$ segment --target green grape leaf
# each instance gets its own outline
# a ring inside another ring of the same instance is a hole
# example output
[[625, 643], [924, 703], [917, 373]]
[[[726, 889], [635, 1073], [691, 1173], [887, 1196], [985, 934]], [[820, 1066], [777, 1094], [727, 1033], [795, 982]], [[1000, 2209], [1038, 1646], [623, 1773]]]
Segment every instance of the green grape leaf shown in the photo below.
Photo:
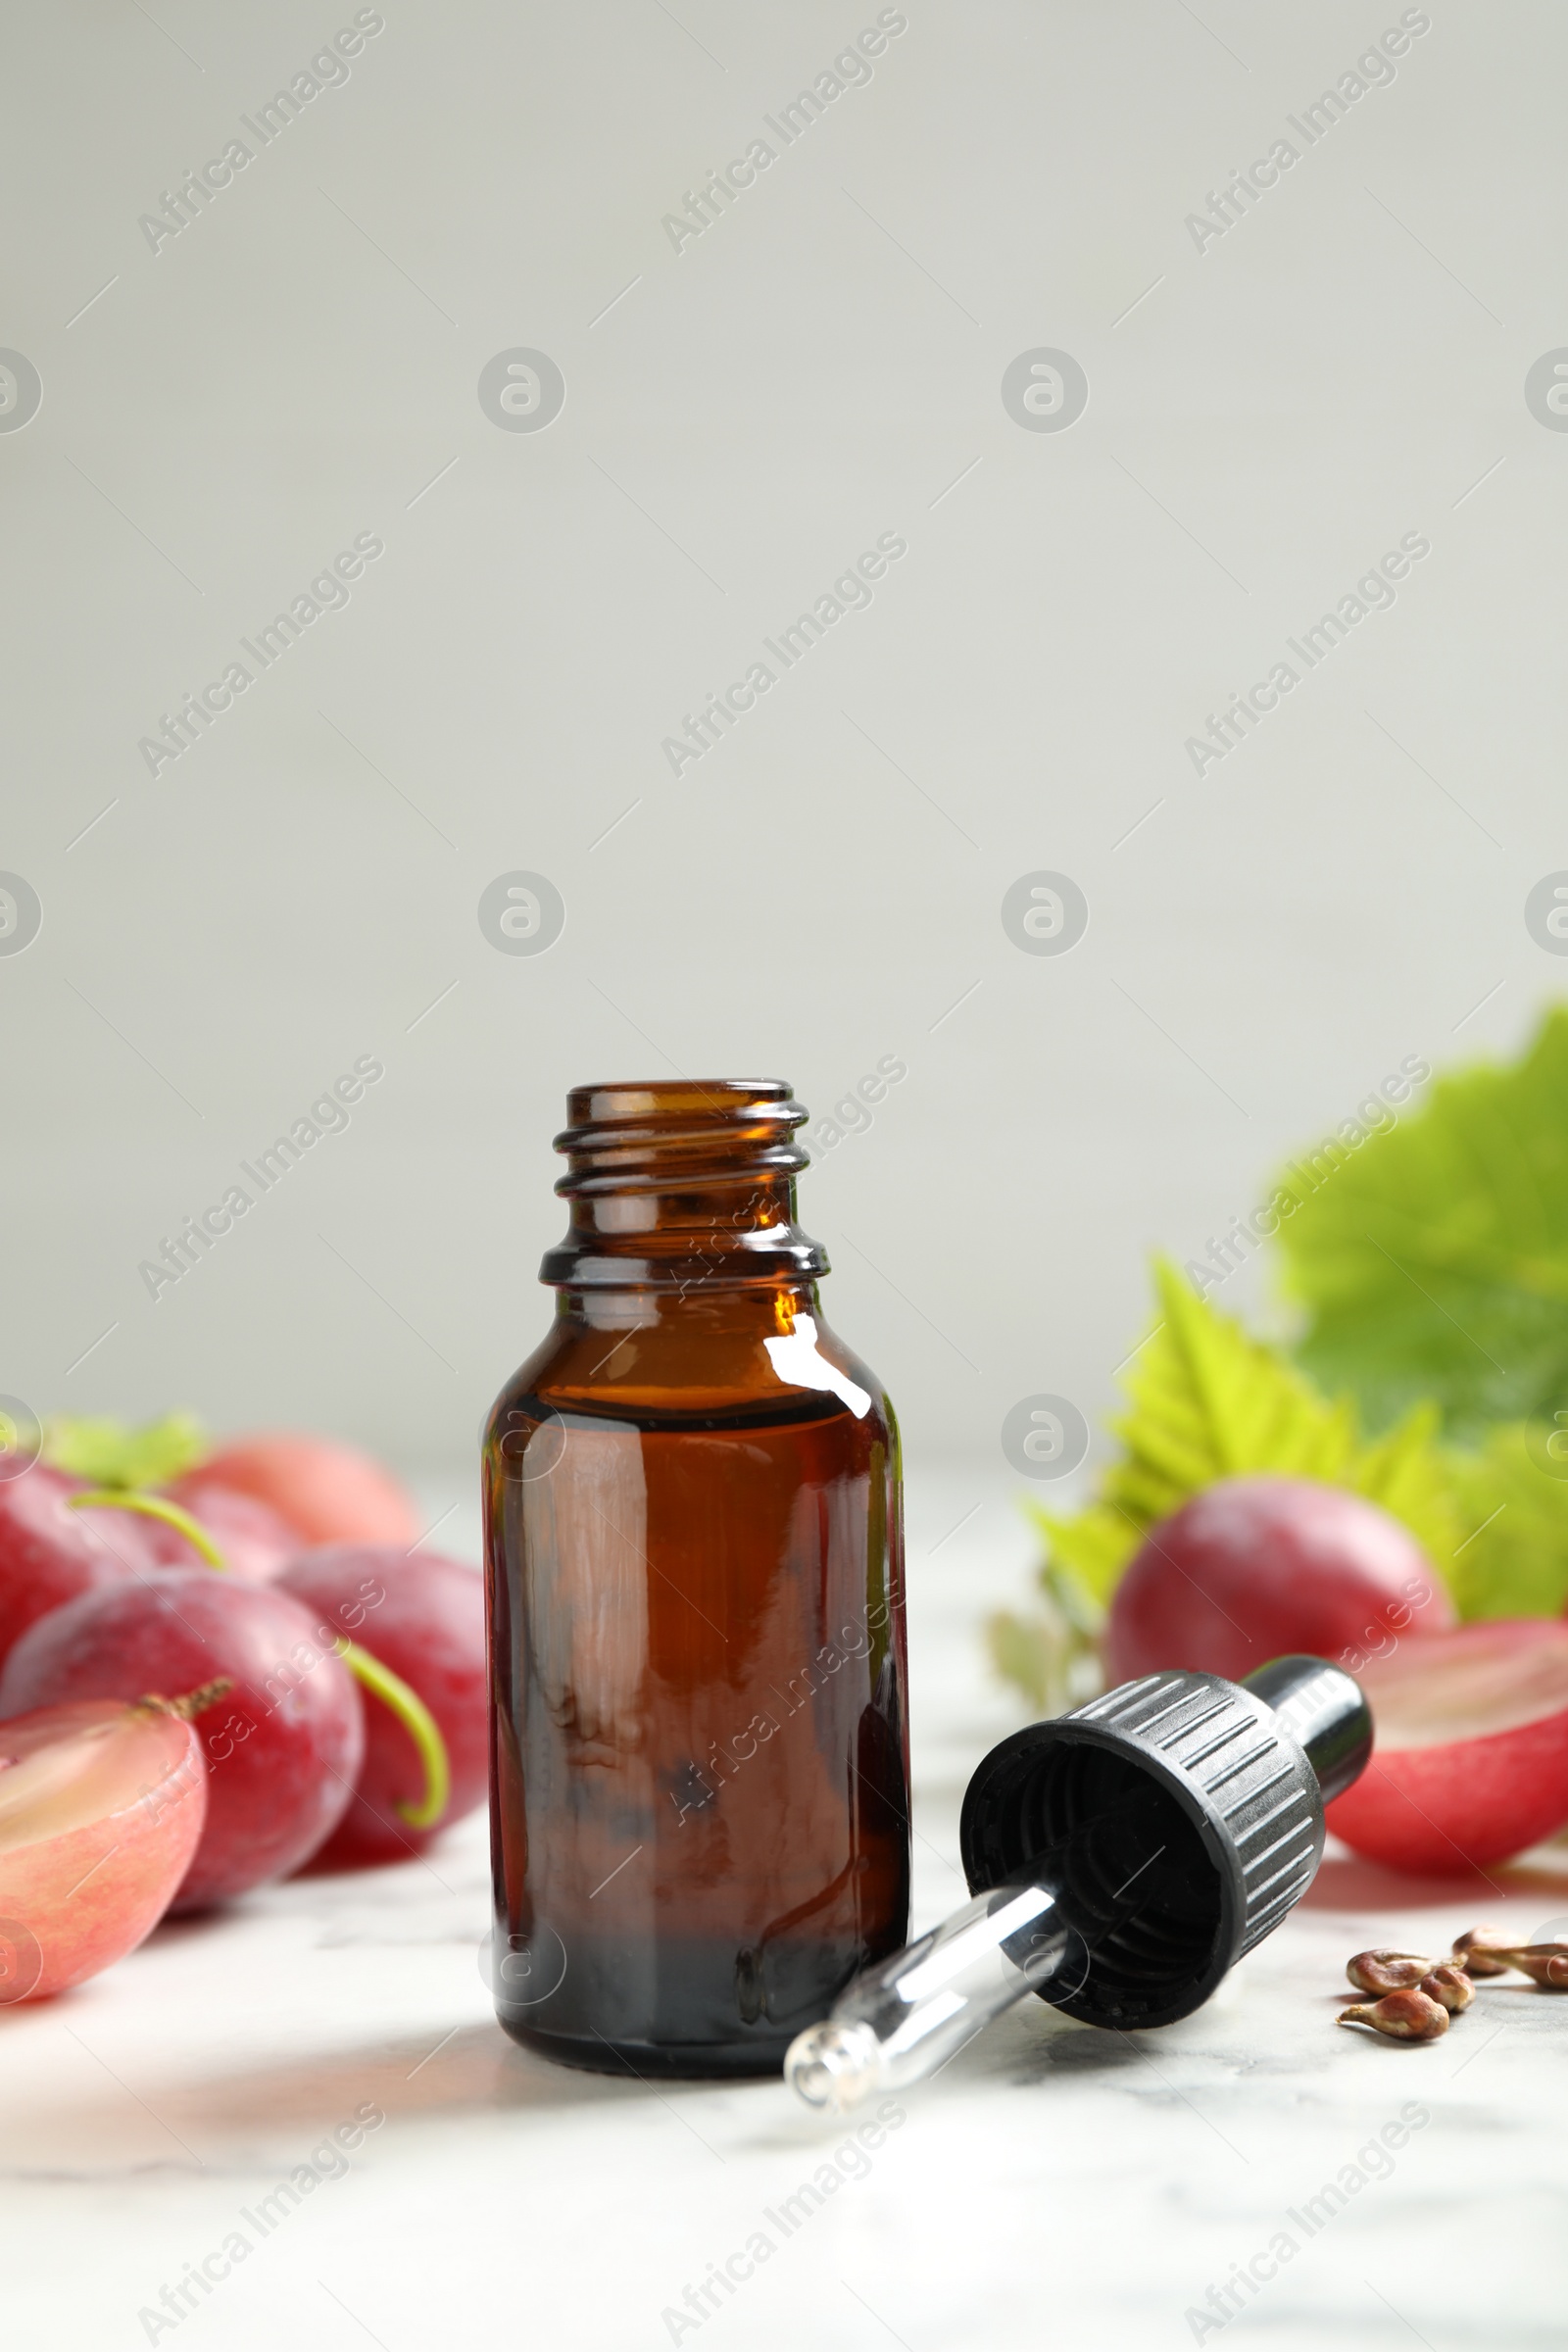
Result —
[[1331, 1142], [1314, 1156], [1312, 1176], [1293, 1170], [1274, 1197], [1289, 1291], [1310, 1316], [1298, 1359], [1325, 1387], [1352, 1392], [1373, 1426], [1385, 1426], [1421, 1397], [1435, 1401], [1448, 1434], [1479, 1445], [1491, 1423], [1551, 1419], [1568, 1401], [1568, 1005], [1551, 1008], [1523, 1059], [1510, 1066], [1480, 1065], [1438, 1080], [1423, 1107], [1348, 1150]]
[[43, 1458], [53, 1466], [103, 1488], [161, 1489], [208, 1457], [212, 1448], [201, 1423], [190, 1413], [174, 1412], [135, 1430], [115, 1419], [54, 1416], [46, 1423]]
[[1040, 1715], [1055, 1715], [1101, 1692], [1104, 1684], [1098, 1644], [1103, 1626], [1103, 1611], [1089, 1599], [1076, 1579], [1048, 1557], [1040, 1569], [1041, 1606], [1031, 1617], [997, 1611], [985, 1621], [987, 1649], [997, 1673], [1022, 1690]]
[[1560, 1614], [1568, 1602], [1568, 1446], [1563, 1426], [1510, 1424], [1494, 1427], [1479, 1454], [1453, 1456], [1453, 1474], [1463, 1509], [1473, 1531], [1460, 1544], [1456, 1559], [1456, 1594], [1462, 1616], [1479, 1617]]
[[1064, 1700], [1058, 1688], [1061, 1680], [1059, 1646], [1054, 1628], [1045, 1619], [1032, 1619], [1010, 1612], [994, 1612], [985, 1622], [986, 1648], [996, 1674], [1021, 1690], [1041, 1716], [1059, 1712], [1071, 1701]]
[[1266, 1472], [1344, 1486], [1382, 1505], [1410, 1529], [1441, 1575], [1452, 1576], [1457, 1546], [1470, 1531], [1449, 1464], [1435, 1443], [1436, 1413], [1418, 1406], [1397, 1428], [1374, 1443], [1363, 1438], [1352, 1402], [1326, 1398], [1277, 1350], [1255, 1340], [1200, 1298], [1169, 1262], [1158, 1260], [1155, 1275], [1161, 1318], [1139, 1350], [1126, 1382], [1132, 1409], [1111, 1425], [1123, 1447], [1087, 1509], [1068, 1519], [1032, 1506], [1057, 1571], [1068, 1572], [1102, 1605], [1149, 1528], [1210, 1484], [1239, 1474]]

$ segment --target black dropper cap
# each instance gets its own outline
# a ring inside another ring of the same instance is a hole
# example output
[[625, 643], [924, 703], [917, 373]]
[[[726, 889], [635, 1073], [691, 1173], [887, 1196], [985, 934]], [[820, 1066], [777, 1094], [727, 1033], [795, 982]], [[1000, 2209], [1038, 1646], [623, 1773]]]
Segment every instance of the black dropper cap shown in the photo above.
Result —
[[1064, 1716], [1029, 1726], [993, 1748], [969, 1780], [960, 1820], [960, 1852], [972, 1894], [1016, 1881], [1046, 1854], [1078, 1948], [1039, 1994], [1076, 2019], [1120, 2030], [1169, 2024], [1201, 2006], [1231, 1967], [1277, 1927], [1313, 1880], [1324, 1844], [1323, 1805], [1356, 1780], [1371, 1750], [1372, 1723], [1365, 1697], [1349, 1674], [1313, 1656], [1273, 1659], [1239, 1685], [1208, 1674], [1170, 1670], [1128, 1683]]

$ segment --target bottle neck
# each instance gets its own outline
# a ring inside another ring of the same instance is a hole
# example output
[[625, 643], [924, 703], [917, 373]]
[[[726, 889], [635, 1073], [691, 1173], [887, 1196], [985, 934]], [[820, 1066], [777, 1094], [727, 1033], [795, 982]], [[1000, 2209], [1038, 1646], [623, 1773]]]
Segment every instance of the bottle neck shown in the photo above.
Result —
[[[587, 1337], [643, 1336], [639, 1356], [646, 1359], [646, 1343], [660, 1344], [661, 1334], [683, 1348], [696, 1338], [750, 1350], [767, 1343], [827, 1329], [815, 1286], [789, 1280], [717, 1283], [701, 1280], [679, 1289], [640, 1284], [621, 1288], [559, 1286], [556, 1292], [557, 1326]], [[609, 1359], [612, 1368], [624, 1369], [627, 1359], [617, 1350]]]
[[568, 1098], [568, 1126], [555, 1141], [569, 1166], [555, 1188], [569, 1203], [568, 1233], [541, 1261], [540, 1279], [579, 1300], [594, 1293], [657, 1292], [685, 1299], [738, 1287], [808, 1286], [829, 1268], [826, 1251], [797, 1224], [795, 1178], [808, 1160], [794, 1137], [808, 1115], [783, 1082], [681, 1081], [670, 1084], [599, 1086], [574, 1089]]

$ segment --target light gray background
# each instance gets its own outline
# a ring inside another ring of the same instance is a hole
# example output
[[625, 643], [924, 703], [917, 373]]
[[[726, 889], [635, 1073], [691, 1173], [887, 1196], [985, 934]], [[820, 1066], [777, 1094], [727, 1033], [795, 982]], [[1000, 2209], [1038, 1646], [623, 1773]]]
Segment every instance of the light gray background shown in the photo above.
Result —
[[[536, 1260], [562, 1225], [549, 1142], [574, 1080], [779, 1073], [820, 1113], [886, 1054], [909, 1075], [802, 1184], [803, 1218], [832, 1249], [831, 1318], [891, 1382], [912, 1457], [1002, 1464], [999, 1426], [1020, 1396], [1054, 1391], [1100, 1416], [1144, 1316], [1151, 1247], [1189, 1256], [1257, 1200], [1275, 1159], [1331, 1127], [1402, 1057], [1516, 1048], [1568, 974], [1525, 933], [1526, 891], [1568, 858], [1561, 767], [1565, 436], [1527, 413], [1525, 370], [1568, 335], [1561, 10], [1433, 1], [1431, 32], [1231, 231], [1199, 254], [1184, 220], [1400, 17], [1397, 6], [931, 5], [715, 226], [676, 255], [660, 221], [876, 17], [874, 6], [595, 0], [561, 8], [385, 2], [385, 31], [183, 234], [151, 253], [137, 220], [316, 52], [351, 8], [105, 4], [5, 12], [0, 187], [10, 234], [1, 337], [41, 371], [42, 410], [0, 443], [6, 574], [3, 864], [40, 893], [42, 934], [0, 967], [8, 1143], [2, 1387], [46, 1410], [198, 1408], [220, 1427], [266, 1420], [336, 1428], [411, 1463], [463, 1465], [488, 1399], [544, 1325]], [[137, 1264], [362, 1054], [387, 1066], [353, 1117], [155, 1305]], [[909, 543], [875, 594], [678, 782], [660, 743], [884, 531]], [[364, 530], [386, 555], [179, 762], [148, 776], [137, 741]], [[1199, 780], [1183, 743], [1410, 530], [1432, 555], [1245, 744]], [[1034, 867], [1068, 871], [1091, 903], [1088, 936], [1063, 958], [1019, 954], [999, 919], [1004, 892]], [[1003, 369], [1039, 344], [1066, 349], [1088, 370], [1089, 409], [1066, 433], [1024, 432], [1002, 407]], [[485, 362], [515, 344], [547, 351], [565, 374], [565, 410], [543, 433], [499, 431], [475, 394]], [[479, 893], [513, 867], [550, 875], [568, 917], [548, 955], [502, 956], [479, 934]]]

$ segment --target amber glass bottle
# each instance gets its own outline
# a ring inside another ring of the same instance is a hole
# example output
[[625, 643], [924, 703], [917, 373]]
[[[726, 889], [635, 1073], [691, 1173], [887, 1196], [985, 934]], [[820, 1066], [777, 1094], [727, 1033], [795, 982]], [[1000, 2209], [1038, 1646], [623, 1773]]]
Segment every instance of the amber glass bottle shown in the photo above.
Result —
[[559, 1294], [554, 1329], [502, 1392], [486, 1429], [484, 1463], [492, 1710], [492, 1820], [496, 1913], [493, 1977], [500, 2022], [521, 2042], [570, 2064], [650, 2075], [740, 2075], [776, 2071], [794, 2034], [822, 2015], [854, 1973], [899, 1947], [908, 1928], [908, 1803], [901, 1494], [897, 1424], [880, 1383], [823, 1324], [815, 1286], [827, 1256], [794, 1222], [803, 1109], [780, 1081], [596, 1085], [572, 1091], [564, 1135], [570, 1229], [540, 1269]]

